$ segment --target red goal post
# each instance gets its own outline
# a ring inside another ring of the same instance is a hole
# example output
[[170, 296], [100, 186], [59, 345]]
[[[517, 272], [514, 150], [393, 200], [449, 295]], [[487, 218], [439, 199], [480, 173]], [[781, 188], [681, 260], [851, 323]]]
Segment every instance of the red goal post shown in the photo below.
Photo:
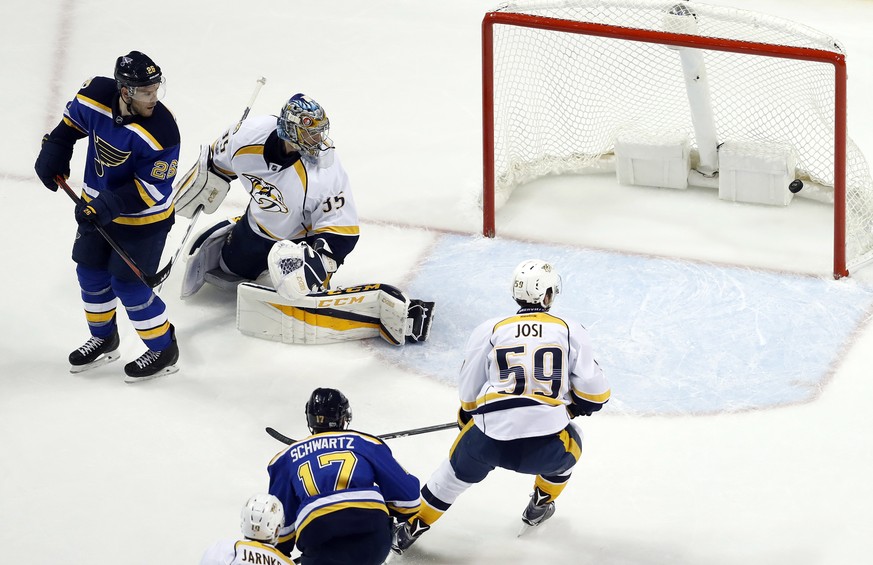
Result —
[[[483, 122], [483, 235], [495, 236], [495, 196], [543, 175], [582, 171], [613, 155], [616, 132], [624, 128], [687, 132], [694, 154], [699, 151], [681, 73], [676, 71], [676, 48], [689, 48], [703, 53], [712, 93], [712, 106], [719, 142], [736, 137], [746, 140], [787, 142], [797, 156], [797, 177], [833, 203], [833, 276], [848, 276], [848, 267], [868, 260], [873, 253], [873, 186], [865, 158], [847, 135], [847, 78], [845, 54], [838, 42], [810, 28], [768, 15], [679, 0], [576, 0], [569, 2], [526, 1], [507, 4], [485, 15], [482, 24]], [[665, 30], [663, 15], [679, 7], [695, 18], [691, 32], [687, 26]]]

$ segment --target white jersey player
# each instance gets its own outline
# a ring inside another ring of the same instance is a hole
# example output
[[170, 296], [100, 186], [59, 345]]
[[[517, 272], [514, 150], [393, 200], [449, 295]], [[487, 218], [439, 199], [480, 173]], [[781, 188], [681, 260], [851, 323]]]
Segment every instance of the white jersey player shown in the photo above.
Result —
[[610, 397], [609, 385], [594, 357], [588, 332], [580, 323], [551, 314], [549, 310], [560, 290], [560, 277], [550, 263], [530, 259], [516, 267], [511, 293], [521, 308], [515, 315], [488, 320], [477, 327], [468, 340], [459, 379], [459, 424], [462, 430], [447, 458], [421, 490], [421, 509], [415, 516], [395, 528], [394, 551], [401, 554], [448, 509], [458, 496], [473, 484], [481, 482], [495, 466], [536, 476], [530, 501], [522, 515], [523, 528], [539, 525], [554, 514], [556, 499], [563, 490], [581, 453], [581, 434], [570, 419], [600, 410]]
[[290, 565], [294, 563], [290, 557], [283, 554], [275, 547], [280, 530], [284, 525], [284, 512], [282, 504], [274, 495], [259, 494], [250, 498], [241, 511], [241, 528], [244, 537], [221, 540], [208, 549], [201, 558], [200, 565]]
[[[183, 296], [193, 294], [203, 282], [203, 277], [191, 272], [194, 264], [203, 272], [219, 268], [223, 273], [243, 279], [254, 280], [268, 270], [267, 257], [274, 243], [285, 240], [301, 245], [312, 275], [310, 290], [317, 291], [327, 289], [329, 279], [356, 245], [359, 235], [357, 211], [347, 175], [328, 136], [329, 120], [323, 108], [313, 99], [303, 94], [295, 94], [283, 106], [280, 115], [251, 117], [232, 126], [209, 147], [203, 147], [202, 168], [195, 167], [190, 187], [183, 182], [176, 206], [183, 216], [192, 217], [198, 205], [208, 213], [214, 210], [226, 194], [227, 183], [237, 178], [251, 198], [243, 218], [236, 222], [224, 221], [204, 231], [194, 243], [190, 253], [209, 263], [205, 267], [190, 259]], [[224, 187], [212, 193], [202, 187], [205, 178]], [[217, 203], [214, 196], [222, 192]]]

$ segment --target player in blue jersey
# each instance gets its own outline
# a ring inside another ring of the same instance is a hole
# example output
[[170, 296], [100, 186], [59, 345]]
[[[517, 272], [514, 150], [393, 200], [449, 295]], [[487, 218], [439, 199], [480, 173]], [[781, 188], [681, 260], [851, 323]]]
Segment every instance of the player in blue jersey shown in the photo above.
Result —
[[67, 104], [62, 120], [54, 130], [45, 136], [35, 166], [38, 177], [51, 190], [57, 190], [55, 176], [69, 177], [73, 145], [80, 139], [87, 138], [87, 154], [81, 202], [74, 211], [78, 227], [72, 252], [91, 338], [68, 356], [72, 372], [77, 373], [118, 359], [119, 338], [116, 320], [116, 301], [121, 301], [131, 322], [148, 349], [144, 354], [125, 366], [126, 382], [136, 382], [175, 372], [179, 353], [173, 325], [169, 322], [164, 302], [138, 278], [94, 227], [99, 224], [144, 272], [156, 272], [168, 233], [174, 222], [172, 183], [178, 164], [180, 135], [174, 116], [160, 101], [165, 86], [161, 68], [142, 52], [133, 51], [117, 59], [113, 78], [95, 77], [85, 82], [73, 100]]
[[403, 469], [383, 442], [374, 436], [346, 429], [351, 419], [351, 409], [345, 396], [337, 389], [319, 388], [312, 393], [305, 410], [308, 425], [313, 435], [296, 442], [275, 457], [267, 467], [270, 478], [269, 492], [283, 503], [288, 523], [281, 531], [277, 547], [288, 555], [296, 546], [302, 553], [297, 561], [303, 565], [330, 565], [337, 564], [380, 565], [390, 552], [393, 518], [404, 520], [415, 514], [419, 507], [419, 480]]
[[590, 337], [582, 325], [566, 317], [550, 314], [549, 310], [560, 291], [561, 278], [551, 264], [540, 260], [528, 260], [518, 265], [513, 275], [512, 294], [520, 309], [512, 316], [489, 319], [475, 328], [467, 342], [459, 378], [459, 424], [461, 431], [445, 461], [436, 470], [421, 491], [421, 509], [414, 517], [396, 526], [392, 550], [400, 554], [409, 547], [440, 518], [466, 489], [482, 480], [497, 467], [535, 476], [533, 492], [522, 514], [522, 530], [541, 524], [554, 514], [556, 499], [564, 489], [581, 454], [581, 434], [570, 420], [577, 415], [590, 415], [601, 408], [610, 398], [609, 385], [594, 357]]

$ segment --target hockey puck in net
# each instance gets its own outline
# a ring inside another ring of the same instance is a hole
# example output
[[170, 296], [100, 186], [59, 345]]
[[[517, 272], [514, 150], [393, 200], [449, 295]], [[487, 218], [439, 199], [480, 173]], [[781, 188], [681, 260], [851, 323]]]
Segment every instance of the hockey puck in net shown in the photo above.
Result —
[[789, 184], [789, 188], [790, 192], [794, 193], [798, 193], [803, 187], [803, 182], [799, 179], [795, 179]]

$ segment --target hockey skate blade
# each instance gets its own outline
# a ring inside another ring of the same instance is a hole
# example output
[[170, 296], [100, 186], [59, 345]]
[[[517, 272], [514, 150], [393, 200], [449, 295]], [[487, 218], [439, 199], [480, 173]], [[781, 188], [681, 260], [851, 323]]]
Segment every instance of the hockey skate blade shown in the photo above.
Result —
[[536, 524], [532, 525], [522, 521], [522, 523], [521, 527], [518, 532], [517, 537], [521, 537], [530, 530], [534, 529], [541, 524]]
[[522, 537], [527, 531], [533, 527], [523, 522], [522, 525], [517, 534], [517, 537]]
[[83, 365], [70, 365], [70, 373], [75, 374], [91, 370], [114, 361], [120, 358], [120, 354], [117, 349], [104, 354], [93, 362]]
[[179, 368], [174, 365], [165, 368], [159, 371], [152, 375], [140, 377], [125, 376], [124, 382], [129, 384], [133, 383], [137, 383], [150, 380], [175, 373], [179, 371]]

